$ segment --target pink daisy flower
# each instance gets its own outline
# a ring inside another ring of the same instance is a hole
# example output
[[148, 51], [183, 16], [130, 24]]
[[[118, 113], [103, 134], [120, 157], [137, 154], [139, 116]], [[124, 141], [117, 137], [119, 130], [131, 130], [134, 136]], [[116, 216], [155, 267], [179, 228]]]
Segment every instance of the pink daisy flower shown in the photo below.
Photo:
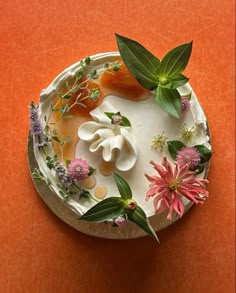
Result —
[[150, 200], [150, 197], [155, 197], [153, 201], [156, 213], [160, 213], [166, 209], [170, 209], [167, 218], [168, 219], [172, 219], [172, 212], [174, 211], [181, 217], [184, 212], [184, 205], [182, 201], [182, 197], [185, 197], [190, 200], [197, 204], [202, 203], [208, 195], [208, 193], [205, 189], [205, 185], [208, 181], [205, 179], [201, 179], [194, 176], [197, 171], [190, 171], [188, 165], [182, 166], [176, 163], [173, 169], [171, 165], [167, 160], [165, 156], [162, 162], [162, 166], [152, 161], [150, 162], [154, 167], [154, 169], [158, 172], [159, 176], [152, 176], [145, 174], [146, 178], [151, 182], [150, 187], [146, 195], [146, 200]]
[[77, 158], [73, 160], [72, 160], [68, 166], [68, 172], [71, 178], [79, 181], [84, 179], [87, 178], [90, 171], [90, 167], [87, 161], [82, 159], [83, 158]]
[[200, 163], [201, 159], [199, 151], [196, 148], [192, 147], [184, 147], [179, 151], [177, 153], [176, 160], [179, 164], [179, 165], [183, 166], [187, 164], [189, 167], [191, 169], [195, 167]]

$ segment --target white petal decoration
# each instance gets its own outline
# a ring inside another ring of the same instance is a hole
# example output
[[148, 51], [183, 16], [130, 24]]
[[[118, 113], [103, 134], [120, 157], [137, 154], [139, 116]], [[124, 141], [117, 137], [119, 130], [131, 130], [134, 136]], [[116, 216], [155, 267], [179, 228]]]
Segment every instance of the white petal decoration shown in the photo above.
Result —
[[89, 151], [93, 152], [101, 152], [104, 160], [108, 162], [114, 161], [117, 169], [121, 171], [127, 171], [131, 169], [135, 164], [137, 159], [137, 148], [135, 140], [131, 133], [132, 129], [128, 127], [123, 127], [116, 125], [111, 124], [111, 120], [103, 112], [118, 112], [112, 105], [108, 100], [101, 105], [92, 111], [91, 110], [90, 114], [94, 121], [85, 122], [79, 127], [78, 134], [80, 138], [90, 144]]

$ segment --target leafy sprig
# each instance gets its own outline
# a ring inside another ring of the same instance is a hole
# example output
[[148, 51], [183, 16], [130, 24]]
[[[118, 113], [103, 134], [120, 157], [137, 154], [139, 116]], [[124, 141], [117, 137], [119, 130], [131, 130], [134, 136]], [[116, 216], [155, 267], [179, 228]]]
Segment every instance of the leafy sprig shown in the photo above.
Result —
[[113, 220], [118, 217], [121, 216], [133, 222], [151, 236], [158, 241], [158, 239], [155, 232], [151, 226], [145, 213], [140, 206], [138, 206], [136, 201], [132, 197], [132, 192], [130, 187], [128, 183], [119, 175], [113, 172], [113, 176], [119, 192], [121, 197], [110, 197], [100, 202], [94, 206], [79, 218], [79, 220], [83, 220], [91, 222], [101, 222], [106, 221]]
[[192, 49], [192, 42], [181, 45], [168, 52], [161, 61], [139, 43], [123, 36], [116, 34], [116, 39], [120, 54], [125, 64], [131, 73], [144, 88], [151, 90], [155, 90], [156, 94], [156, 101], [162, 109], [174, 117], [179, 118], [181, 113], [181, 97], [177, 89], [179, 87], [188, 82], [189, 78], [188, 78], [182, 74], [188, 63]]

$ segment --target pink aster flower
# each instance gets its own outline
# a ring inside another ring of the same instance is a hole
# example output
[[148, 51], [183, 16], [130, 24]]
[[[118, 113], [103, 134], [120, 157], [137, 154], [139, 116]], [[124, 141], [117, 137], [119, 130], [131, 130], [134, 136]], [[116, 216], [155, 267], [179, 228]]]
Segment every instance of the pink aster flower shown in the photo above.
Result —
[[187, 164], [188, 165], [190, 169], [195, 167], [200, 163], [201, 159], [200, 154], [196, 148], [192, 147], [184, 147], [179, 151], [177, 153], [176, 160], [179, 164], [179, 165], [183, 166]]
[[87, 178], [90, 171], [90, 167], [87, 161], [82, 159], [83, 158], [77, 158], [73, 160], [72, 160], [68, 166], [68, 172], [71, 178], [80, 181], [78, 180], [82, 180], [86, 178]]
[[150, 197], [155, 197], [153, 201], [156, 212], [160, 213], [166, 209], [170, 209], [167, 218], [167, 219], [171, 219], [173, 210], [179, 215], [182, 216], [184, 212], [184, 205], [181, 199], [184, 197], [192, 201], [197, 204], [202, 203], [208, 195], [208, 193], [205, 189], [205, 185], [208, 181], [194, 176], [198, 171], [190, 171], [188, 165], [182, 166], [176, 163], [173, 169], [171, 165], [167, 160], [165, 156], [162, 162], [162, 166], [152, 161], [150, 162], [154, 167], [154, 169], [158, 172], [159, 176], [152, 176], [145, 174], [146, 178], [151, 182], [150, 187], [146, 195], [146, 200], [149, 200]]
[[181, 103], [182, 105], [181, 112], [184, 113], [188, 112], [190, 108], [190, 102], [187, 98], [183, 96], [182, 98], [181, 96]]

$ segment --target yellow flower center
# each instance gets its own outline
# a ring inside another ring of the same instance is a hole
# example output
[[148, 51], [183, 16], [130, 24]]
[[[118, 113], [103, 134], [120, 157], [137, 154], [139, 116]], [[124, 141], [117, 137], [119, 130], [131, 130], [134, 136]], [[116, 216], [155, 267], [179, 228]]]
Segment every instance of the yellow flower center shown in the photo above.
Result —
[[176, 180], [172, 181], [169, 185], [169, 187], [170, 191], [176, 191], [179, 185], [179, 182]]

